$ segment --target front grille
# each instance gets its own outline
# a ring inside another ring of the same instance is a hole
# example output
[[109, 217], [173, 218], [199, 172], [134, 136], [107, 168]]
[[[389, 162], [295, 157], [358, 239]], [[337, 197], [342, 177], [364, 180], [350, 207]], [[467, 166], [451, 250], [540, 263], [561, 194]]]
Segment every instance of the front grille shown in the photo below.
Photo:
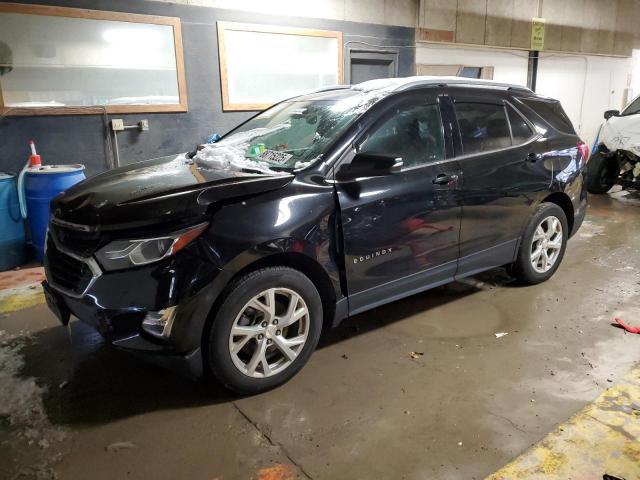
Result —
[[83, 294], [93, 277], [93, 273], [87, 264], [68, 255], [58, 250], [53, 239], [49, 236], [47, 243], [47, 248], [45, 262], [45, 266], [48, 278], [54, 287], [59, 287], [71, 292], [78, 294]]
[[92, 255], [102, 244], [104, 240], [98, 231], [83, 231], [70, 228], [52, 222], [49, 227], [50, 231], [56, 238], [59, 244], [67, 250], [77, 254], [77, 255], [85, 257]]

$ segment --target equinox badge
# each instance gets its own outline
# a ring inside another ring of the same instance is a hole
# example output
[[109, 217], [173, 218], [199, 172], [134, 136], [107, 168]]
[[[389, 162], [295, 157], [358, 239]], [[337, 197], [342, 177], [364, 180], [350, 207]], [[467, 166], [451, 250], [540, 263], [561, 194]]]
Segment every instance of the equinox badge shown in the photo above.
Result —
[[370, 260], [373, 258], [382, 256], [388, 254], [392, 252], [392, 248], [390, 247], [385, 249], [384, 249], [362, 256], [356, 257], [353, 259], [353, 263], [355, 264]]

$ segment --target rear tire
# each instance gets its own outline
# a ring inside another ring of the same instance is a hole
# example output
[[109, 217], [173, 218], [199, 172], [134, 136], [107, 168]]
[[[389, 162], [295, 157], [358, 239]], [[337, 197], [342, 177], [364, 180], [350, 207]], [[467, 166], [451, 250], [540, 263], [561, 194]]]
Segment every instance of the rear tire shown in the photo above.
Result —
[[594, 194], [602, 194], [607, 192], [618, 181], [619, 171], [617, 160], [613, 157], [608, 157], [597, 151], [590, 159], [587, 165], [587, 176], [586, 183], [588, 192]]
[[286, 267], [270, 267], [251, 272], [233, 282], [226, 298], [218, 310], [205, 338], [206, 366], [213, 375], [230, 390], [243, 395], [260, 393], [285, 383], [300, 371], [316, 348], [321, 333], [323, 313], [321, 298], [314, 284], [302, 272]]
[[559, 267], [564, 255], [569, 234], [568, 223], [564, 211], [557, 204], [544, 202], [539, 206], [527, 225], [521, 243], [516, 261], [513, 267], [513, 272], [517, 278], [526, 283], [531, 284], [541, 283], [549, 279]]

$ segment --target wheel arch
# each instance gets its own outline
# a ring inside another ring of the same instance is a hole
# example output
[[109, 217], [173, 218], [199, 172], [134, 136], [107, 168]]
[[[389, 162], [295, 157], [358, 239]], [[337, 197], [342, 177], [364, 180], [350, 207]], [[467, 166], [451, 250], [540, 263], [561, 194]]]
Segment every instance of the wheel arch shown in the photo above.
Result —
[[559, 206], [564, 212], [567, 219], [568, 226], [569, 228], [569, 232], [572, 232], [575, 220], [574, 207], [572, 202], [570, 198], [566, 193], [562, 192], [554, 192], [543, 199], [541, 203], [553, 203]]
[[220, 307], [226, 298], [234, 282], [238, 279], [247, 274], [260, 269], [279, 266], [291, 268], [300, 272], [309, 278], [317, 289], [321, 297], [323, 312], [323, 328], [332, 326], [336, 310], [336, 293], [332, 282], [326, 270], [314, 259], [302, 253], [290, 252], [279, 252], [264, 256], [249, 262], [229, 276], [224, 287], [217, 296], [210, 309], [207, 320], [202, 333], [203, 346], [206, 351], [206, 332], [208, 332], [215, 317], [215, 313]]

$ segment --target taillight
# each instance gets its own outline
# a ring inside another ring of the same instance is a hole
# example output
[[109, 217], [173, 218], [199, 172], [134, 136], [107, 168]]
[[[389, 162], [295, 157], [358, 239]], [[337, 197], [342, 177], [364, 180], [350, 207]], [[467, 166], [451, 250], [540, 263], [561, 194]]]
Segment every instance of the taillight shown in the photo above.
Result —
[[579, 141], [577, 145], [577, 148], [581, 159], [583, 164], [586, 164], [589, 158], [589, 148], [587, 144], [583, 141]]

